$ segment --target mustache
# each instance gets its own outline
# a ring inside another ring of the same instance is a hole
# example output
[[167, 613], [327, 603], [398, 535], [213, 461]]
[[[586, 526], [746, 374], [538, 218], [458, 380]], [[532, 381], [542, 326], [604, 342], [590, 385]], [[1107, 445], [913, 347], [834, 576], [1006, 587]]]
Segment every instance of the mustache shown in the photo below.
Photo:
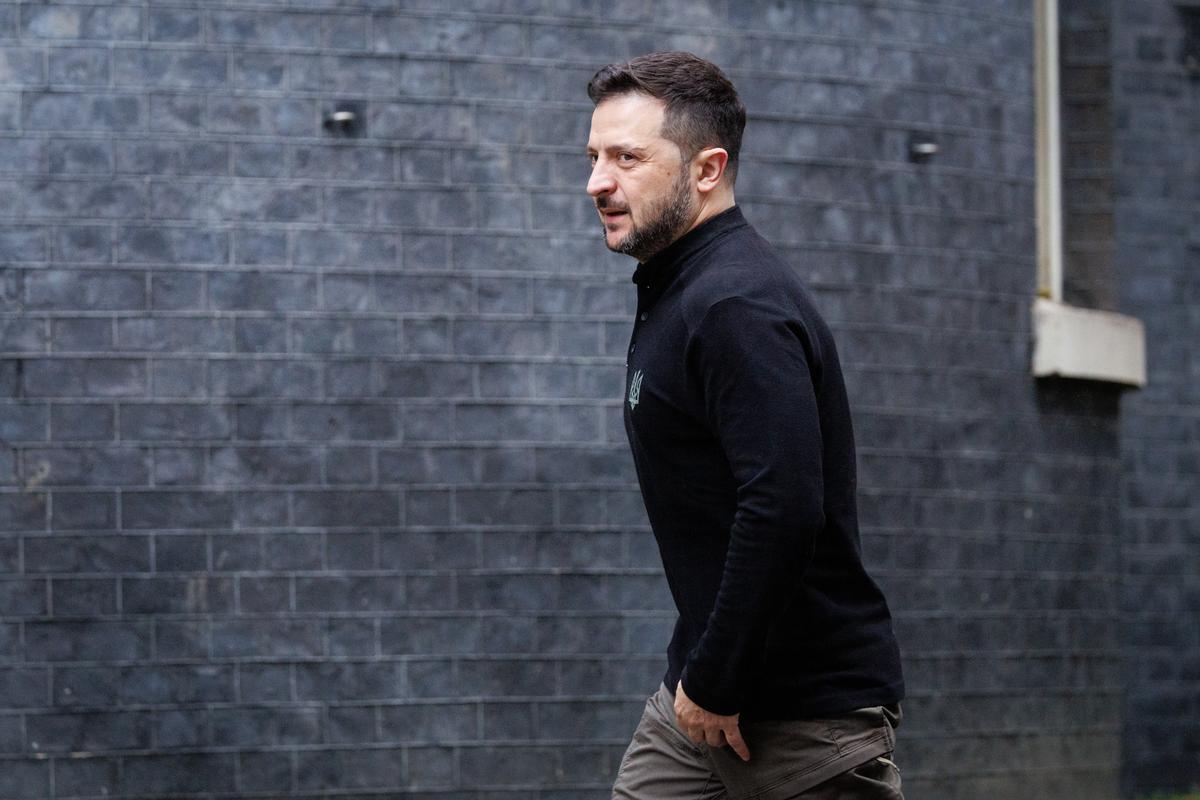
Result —
[[600, 197], [595, 200], [595, 205], [598, 210], [617, 212], [628, 212], [630, 208], [626, 205], [621, 205], [614, 203], [607, 197]]

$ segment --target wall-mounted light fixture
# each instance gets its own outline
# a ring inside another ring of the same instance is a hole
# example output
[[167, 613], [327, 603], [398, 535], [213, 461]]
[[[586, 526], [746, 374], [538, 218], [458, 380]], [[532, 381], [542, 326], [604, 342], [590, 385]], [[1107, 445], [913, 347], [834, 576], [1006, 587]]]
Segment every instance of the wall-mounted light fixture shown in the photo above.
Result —
[[932, 159], [939, 151], [939, 145], [927, 134], [915, 134], [910, 138], [909, 145], [909, 157], [911, 162], [918, 163], [924, 163]]
[[349, 137], [358, 137], [365, 134], [365, 110], [362, 103], [354, 102], [338, 102], [333, 109], [325, 112], [323, 119], [324, 128], [335, 135]]

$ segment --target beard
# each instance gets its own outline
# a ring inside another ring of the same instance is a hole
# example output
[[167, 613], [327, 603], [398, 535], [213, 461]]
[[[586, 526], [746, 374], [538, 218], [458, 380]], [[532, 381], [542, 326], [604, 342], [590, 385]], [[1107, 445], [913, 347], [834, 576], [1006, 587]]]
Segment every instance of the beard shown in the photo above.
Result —
[[[614, 245], [608, 244], [607, 231], [603, 230], [606, 246], [612, 251], [631, 256], [641, 262], [646, 261], [677, 239], [685, 226], [694, 214], [694, 205], [688, 171], [681, 169], [668, 195], [648, 206], [645, 213], [646, 221], [641, 224], [634, 223], [630, 212], [631, 231]], [[607, 198], [598, 198], [595, 205], [602, 210], [608, 208]], [[621, 209], [629, 212], [628, 206]]]

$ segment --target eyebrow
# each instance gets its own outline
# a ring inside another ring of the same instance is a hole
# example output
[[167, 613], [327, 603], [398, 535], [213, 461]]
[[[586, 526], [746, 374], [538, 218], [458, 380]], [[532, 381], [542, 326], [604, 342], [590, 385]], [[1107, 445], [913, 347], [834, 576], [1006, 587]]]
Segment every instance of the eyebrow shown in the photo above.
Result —
[[[641, 154], [648, 152], [648, 147], [641, 145], [637, 145], [618, 143], [604, 148], [607, 152], [618, 151], [626, 151]], [[589, 145], [586, 149], [588, 154], [598, 151]]]

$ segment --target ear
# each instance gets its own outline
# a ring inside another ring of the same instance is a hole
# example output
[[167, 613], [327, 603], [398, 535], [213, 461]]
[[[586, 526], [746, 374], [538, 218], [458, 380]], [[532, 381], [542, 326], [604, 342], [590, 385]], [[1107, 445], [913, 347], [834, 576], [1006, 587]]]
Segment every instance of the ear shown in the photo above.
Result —
[[725, 149], [718, 147], [702, 149], [695, 157], [693, 161], [693, 168], [697, 170], [697, 190], [702, 194], [706, 194], [717, 189], [722, 180], [728, 160], [728, 154]]

